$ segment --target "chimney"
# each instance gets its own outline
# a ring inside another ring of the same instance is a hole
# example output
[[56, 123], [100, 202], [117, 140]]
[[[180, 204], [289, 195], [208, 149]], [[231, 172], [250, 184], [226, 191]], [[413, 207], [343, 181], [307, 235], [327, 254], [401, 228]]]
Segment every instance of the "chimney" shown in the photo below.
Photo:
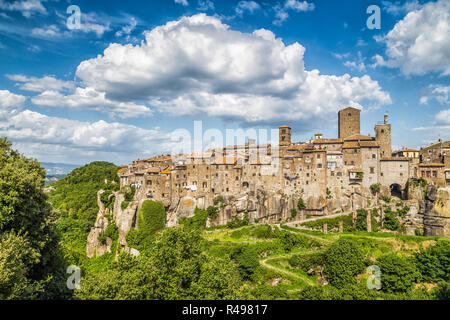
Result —
[[384, 124], [387, 124], [388, 122], [388, 115], [389, 114], [385, 113], [384, 118]]

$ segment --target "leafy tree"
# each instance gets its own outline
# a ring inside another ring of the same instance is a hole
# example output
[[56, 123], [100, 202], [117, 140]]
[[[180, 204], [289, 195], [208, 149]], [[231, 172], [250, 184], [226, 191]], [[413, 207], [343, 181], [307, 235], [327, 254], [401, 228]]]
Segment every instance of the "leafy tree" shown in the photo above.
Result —
[[303, 199], [301, 198], [298, 200], [297, 207], [299, 210], [303, 210], [307, 207], [306, 206]]
[[443, 281], [450, 282], [450, 242], [446, 241], [439, 241], [436, 246], [431, 246], [420, 252], [415, 255], [416, 260], [416, 264], [423, 277], [424, 280], [428, 282], [436, 282]]
[[259, 257], [257, 252], [254, 247], [245, 245], [241, 245], [236, 247], [231, 255], [231, 258], [236, 261], [237, 265], [238, 265], [238, 269], [241, 275], [245, 279], [251, 279], [253, 274], [255, 270], [259, 265]]
[[138, 230], [131, 229], [127, 237], [127, 242], [130, 246], [135, 247], [140, 250], [148, 246], [153, 240], [155, 232], [162, 230], [165, 226], [166, 220], [165, 210], [164, 206], [162, 202], [158, 202], [151, 200], [145, 200], [143, 203], [138, 215]]
[[210, 257], [203, 252], [204, 241], [199, 231], [189, 230], [182, 227], [166, 229], [161, 233], [156, 235], [154, 240], [147, 249], [142, 252], [137, 258], [132, 258], [126, 254], [121, 254], [117, 263], [106, 273], [88, 273], [81, 283], [81, 289], [75, 293], [78, 299], [150, 299], [163, 300], [186, 299], [233, 299], [242, 298], [240, 289], [241, 283], [238, 272], [229, 259]]
[[56, 297], [61, 298], [68, 295], [68, 291], [65, 289], [64, 276], [65, 267], [62, 253], [59, 243], [60, 239], [58, 231], [55, 226], [56, 217], [47, 201], [47, 196], [43, 193], [45, 171], [36, 160], [26, 158], [12, 148], [12, 144], [5, 138], [0, 138], [0, 257], [0, 297], [5, 298], [24, 299], [33, 297], [50, 299]]
[[260, 239], [266, 239], [271, 238], [274, 236], [272, 231], [272, 227], [269, 225], [261, 225], [256, 227], [255, 227], [252, 232], [252, 235]]
[[378, 257], [376, 263], [381, 271], [381, 280], [382, 290], [386, 292], [406, 292], [410, 290], [415, 283], [417, 283], [420, 278], [420, 274], [414, 262], [411, 258], [406, 258], [400, 257], [393, 253]]
[[330, 245], [324, 253], [324, 270], [329, 281], [332, 285], [338, 288], [344, 287], [346, 285], [355, 283], [355, 276], [362, 271], [364, 267], [364, 257], [358, 245], [347, 239], [341, 239]]

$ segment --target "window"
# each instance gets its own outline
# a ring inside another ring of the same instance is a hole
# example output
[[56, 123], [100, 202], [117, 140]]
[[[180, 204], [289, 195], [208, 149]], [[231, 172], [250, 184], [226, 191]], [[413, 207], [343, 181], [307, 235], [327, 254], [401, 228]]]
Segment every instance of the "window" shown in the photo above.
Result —
[[348, 116], [351, 117], [351, 113], [348, 113]]
[[433, 172], [433, 178], [437, 178], [437, 172], [435, 169]]
[[197, 185], [197, 182], [195, 181], [193, 181], [193, 185]]
[[351, 165], [354, 165], [354, 161], [351, 161]]
[[317, 154], [317, 159], [320, 159], [321, 157], [321, 155], [319, 154]]
[[376, 154], [372, 154], [372, 159], [375, 159], [376, 158]]
[[203, 184], [203, 188], [206, 189], [207, 187], [207, 182], [204, 182]]
[[427, 170], [426, 175], [428, 178], [431, 177], [431, 173], [432, 172], [428, 171]]
[[317, 164], [317, 168], [320, 168], [318, 169], [322, 168], [322, 164]]
[[373, 174], [374, 174], [374, 170], [375, 168], [374, 167], [370, 167], [370, 173]]

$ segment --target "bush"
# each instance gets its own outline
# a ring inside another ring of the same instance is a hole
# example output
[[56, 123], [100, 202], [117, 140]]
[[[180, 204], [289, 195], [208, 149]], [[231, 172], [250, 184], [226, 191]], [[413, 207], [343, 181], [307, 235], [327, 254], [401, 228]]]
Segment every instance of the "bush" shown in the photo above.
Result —
[[252, 235], [260, 239], [265, 239], [272, 238], [273, 236], [272, 227], [269, 225], [262, 225], [255, 227], [252, 232]]
[[414, 262], [411, 258], [402, 258], [393, 253], [379, 257], [376, 262], [381, 271], [381, 280], [382, 290], [386, 292], [408, 292], [420, 278], [420, 274]]
[[384, 228], [389, 229], [387, 230], [395, 231], [400, 229], [400, 224], [397, 218], [397, 217], [396, 213], [392, 211], [388, 208], [389, 209], [385, 210], [384, 222], [383, 224]]
[[303, 210], [307, 207], [306, 206], [303, 199], [301, 198], [298, 200], [297, 207], [299, 210]]
[[295, 219], [295, 218], [297, 215], [297, 211], [294, 207], [292, 210], [291, 208], [291, 218], [294, 219]]
[[250, 246], [246, 246], [240, 245], [235, 248], [230, 257], [237, 263], [239, 272], [244, 279], [251, 279], [253, 274], [255, 270], [259, 265], [259, 257], [257, 252], [254, 247]]
[[218, 216], [218, 208], [214, 206], [209, 206], [207, 209], [208, 217], [212, 219], [216, 219]]
[[370, 187], [370, 189], [373, 195], [375, 195], [380, 192], [381, 186], [379, 183], [377, 184], [372, 184]]
[[436, 282], [443, 281], [450, 282], [450, 242], [446, 241], [439, 241], [436, 246], [431, 246], [415, 255], [416, 260], [416, 264], [418, 268], [421, 273], [424, 280], [428, 282]]
[[341, 239], [328, 247], [324, 254], [324, 270], [331, 285], [340, 288], [346, 285], [355, 283], [355, 276], [363, 270], [364, 266], [364, 257], [358, 245], [346, 239]]
[[246, 212], [243, 219], [242, 220], [235, 216], [232, 221], [231, 221], [227, 223], [227, 228], [231, 229], [238, 228], [249, 225], [249, 220], [248, 213]]
[[123, 211], [128, 207], [129, 203], [129, 202], [125, 200], [125, 202], [124, 200], [121, 204], [121, 210]]
[[191, 229], [202, 229], [206, 227], [207, 217], [208, 219], [208, 213], [206, 210], [202, 210], [197, 208], [195, 208], [194, 212], [194, 216], [190, 218], [184, 218], [180, 219], [180, 224], [183, 224], [186, 228]]

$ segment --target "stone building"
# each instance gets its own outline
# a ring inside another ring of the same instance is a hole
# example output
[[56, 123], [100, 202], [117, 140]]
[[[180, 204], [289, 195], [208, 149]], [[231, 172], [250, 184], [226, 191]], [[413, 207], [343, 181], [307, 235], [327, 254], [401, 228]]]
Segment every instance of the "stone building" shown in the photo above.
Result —
[[195, 206], [204, 209], [214, 205], [214, 199], [223, 198], [218, 217], [211, 224], [225, 224], [233, 218], [248, 214], [250, 221], [273, 222], [290, 218], [301, 197], [307, 206], [299, 213], [298, 220], [307, 215], [325, 215], [337, 212], [345, 212], [364, 207], [374, 199], [369, 187], [380, 183], [383, 194], [401, 197], [408, 179], [422, 177], [437, 185], [450, 183], [450, 167], [447, 161], [450, 150], [449, 142], [443, 142], [421, 149], [419, 154], [422, 161], [406, 152], [393, 154], [391, 146], [391, 128], [386, 114], [383, 123], [375, 125], [375, 136], [360, 134], [360, 109], [346, 108], [338, 112], [339, 126], [338, 138], [325, 138], [318, 132], [313, 139], [305, 142], [291, 142], [291, 127], [279, 126], [279, 146], [265, 145], [256, 145], [253, 140], [246, 144], [208, 150], [202, 153], [182, 154], [173, 157], [165, 155], [136, 161], [118, 172], [121, 186], [133, 184], [138, 186], [140, 201], [149, 198], [163, 202], [167, 209], [168, 225], [176, 225], [180, 218], [192, 216]]

